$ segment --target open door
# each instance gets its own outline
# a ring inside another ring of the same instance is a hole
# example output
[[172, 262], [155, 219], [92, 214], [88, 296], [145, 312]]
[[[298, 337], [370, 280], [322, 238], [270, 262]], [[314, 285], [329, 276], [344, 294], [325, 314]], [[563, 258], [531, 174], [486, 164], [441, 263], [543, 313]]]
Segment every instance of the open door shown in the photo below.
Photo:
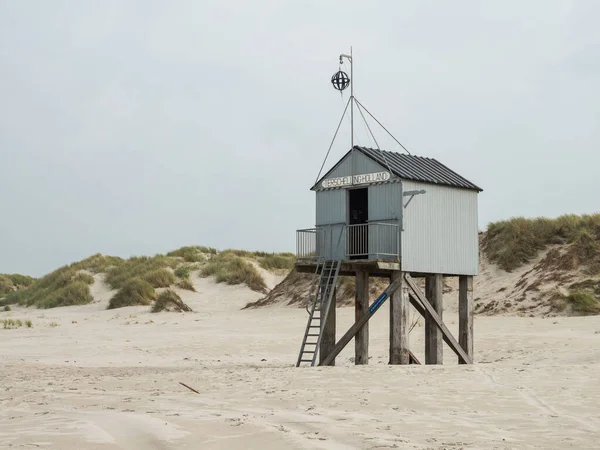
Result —
[[349, 199], [348, 242], [348, 255], [350, 259], [367, 259], [369, 254], [368, 235], [368, 188], [361, 188], [359, 189], [352, 189], [348, 190]]

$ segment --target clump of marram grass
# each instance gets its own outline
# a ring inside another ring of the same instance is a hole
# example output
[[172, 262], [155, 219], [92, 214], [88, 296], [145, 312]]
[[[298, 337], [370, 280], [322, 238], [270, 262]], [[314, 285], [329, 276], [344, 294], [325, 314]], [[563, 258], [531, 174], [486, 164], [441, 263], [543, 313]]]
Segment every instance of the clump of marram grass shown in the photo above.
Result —
[[27, 320], [24, 322], [20, 319], [15, 319], [9, 318], [11, 319], [6, 319], [0, 320], [0, 322], [3, 326], [4, 329], [14, 329], [22, 327], [24, 325], [30, 329], [33, 325], [31, 321], [32, 320]]
[[171, 251], [167, 253], [167, 256], [183, 258], [186, 262], [202, 262], [207, 260], [213, 255], [217, 255], [217, 250], [213, 248], [209, 247], [201, 246], [185, 246], [175, 250]]
[[111, 298], [107, 309], [113, 309], [127, 306], [140, 305], [150, 305], [156, 298], [156, 293], [153, 287], [145, 280], [138, 278], [133, 278], [132, 280], [126, 281], [116, 294]]
[[13, 282], [9, 278], [4, 275], [0, 275], [0, 296], [2, 296], [10, 293], [14, 291], [15, 290]]
[[224, 283], [232, 285], [245, 284], [251, 289], [255, 291], [264, 293], [267, 291], [265, 281], [256, 269], [256, 268], [232, 251], [229, 251], [220, 253], [200, 269], [203, 277], [214, 276], [217, 283]]
[[83, 272], [79, 272], [72, 278], [72, 282], [80, 281], [86, 284], [90, 285], [94, 284], [94, 277], [88, 273]]
[[152, 313], [156, 313], [161, 311], [188, 312], [192, 312], [191, 308], [182, 301], [178, 294], [173, 291], [169, 289], [164, 291], [159, 295], [154, 304], [151, 310]]
[[587, 315], [591, 315], [600, 314], [600, 302], [592, 293], [586, 292], [571, 292], [566, 298], [566, 302], [571, 308], [572, 312], [576, 314]]
[[176, 284], [179, 288], [190, 291], [195, 292], [195, 289], [193, 284], [188, 278], [184, 278], [184, 279], [179, 280]]
[[292, 253], [274, 253], [261, 256], [257, 257], [258, 262], [260, 266], [264, 269], [273, 271], [274, 270], [284, 270], [289, 271], [293, 269], [296, 261], [296, 256]]
[[88, 283], [81, 281], [74, 281], [67, 284], [63, 287], [51, 292], [47, 296], [41, 297], [36, 303], [37, 308], [52, 308], [62, 306], [81, 305], [91, 303], [93, 300]]
[[185, 264], [176, 268], [174, 272], [175, 276], [176, 276], [182, 279], [188, 279], [190, 275], [190, 267], [186, 264]]
[[29, 287], [35, 280], [35, 278], [19, 274], [0, 274], [0, 297], [22, 289]]
[[105, 272], [123, 263], [123, 259], [119, 257], [110, 256], [104, 255], [97, 253], [81, 261], [71, 264], [72, 267], [78, 270], [86, 270], [94, 274]]
[[570, 291], [566, 295], [556, 291], [554, 296], [549, 299], [549, 303], [555, 312], [566, 312], [575, 315], [595, 315], [600, 314], [600, 280], [585, 280], [574, 283], [569, 286]]
[[11, 293], [3, 300], [3, 304], [17, 304], [27, 306], [35, 306], [39, 308], [50, 308], [58, 306], [64, 306], [90, 303], [93, 299], [90, 292], [88, 283], [90, 278], [85, 274], [78, 274], [78, 269], [72, 266], [64, 266], [36, 280], [27, 288]]
[[63, 266], [52, 272], [38, 279], [19, 275], [9, 275], [18, 289], [3, 299], [1, 304], [17, 304], [28, 306], [35, 306], [39, 308], [47, 308], [88, 303], [93, 300], [89, 290], [89, 285], [95, 281], [91, 274], [83, 271], [89, 271], [94, 273], [107, 267], [120, 264], [121, 258], [109, 257], [97, 254], [78, 262]]
[[202, 265], [201, 263], [184, 263], [176, 268], [173, 273], [179, 278], [184, 279], [188, 279], [190, 276], [192, 271], [199, 270]]
[[157, 255], [153, 257], [133, 257], [126, 260], [117, 266], [110, 269], [107, 273], [105, 280], [113, 289], [119, 289], [128, 281], [134, 278], [144, 279], [149, 274], [159, 269], [174, 268], [179, 264], [178, 260], [174, 258], [162, 255]]
[[569, 244], [568, 253], [582, 265], [586, 265], [591, 273], [600, 273], [600, 213], [591, 215], [565, 215], [555, 219], [541, 218], [528, 219], [520, 217], [504, 221], [489, 224], [488, 229], [482, 242], [484, 251], [490, 260], [505, 270], [510, 271], [515, 269], [528, 262], [542, 250], [553, 244]]
[[146, 281], [155, 288], [162, 288], [170, 286], [176, 282], [176, 278], [174, 274], [165, 268], [162, 268], [151, 271], [144, 276], [144, 280]]
[[94, 278], [90, 273], [98, 273], [118, 266], [124, 262], [121, 258], [97, 254], [78, 262], [63, 266], [52, 272], [38, 279], [21, 275], [7, 275], [18, 289], [8, 294], [6, 298], [0, 300], [0, 306], [11, 304], [16, 304], [41, 308], [50, 308], [59, 306], [76, 305], [89, 303], [93, 300], [88, 286], [94, 283]]

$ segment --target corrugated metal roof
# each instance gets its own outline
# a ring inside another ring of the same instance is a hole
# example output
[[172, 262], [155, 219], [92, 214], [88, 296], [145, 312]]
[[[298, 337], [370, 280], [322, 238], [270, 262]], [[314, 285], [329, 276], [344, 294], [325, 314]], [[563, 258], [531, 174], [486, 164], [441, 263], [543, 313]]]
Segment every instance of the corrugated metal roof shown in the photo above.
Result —
[[[374, 149], [365, 147], [355, 146], [354, 148], [373, 160], [385, 168], [389, 167], [393, 174], [402, 179], [410, 180], [475, 190], [482, 191], [482, 189], [450, 169], [435, 159], [406, 154]], [[330, 171], [317, 182], [313, 188], [329, 175]]]

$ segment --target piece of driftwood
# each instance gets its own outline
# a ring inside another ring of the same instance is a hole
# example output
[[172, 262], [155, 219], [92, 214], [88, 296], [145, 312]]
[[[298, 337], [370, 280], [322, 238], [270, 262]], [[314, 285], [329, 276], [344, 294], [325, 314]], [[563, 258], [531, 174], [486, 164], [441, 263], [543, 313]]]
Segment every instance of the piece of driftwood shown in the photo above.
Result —
[[198, 394], [200, 394], [200, 392], [193, 388], [189, 386], [182, 382], [179, 382], [179, 384], [180, 384], [192, 391]]

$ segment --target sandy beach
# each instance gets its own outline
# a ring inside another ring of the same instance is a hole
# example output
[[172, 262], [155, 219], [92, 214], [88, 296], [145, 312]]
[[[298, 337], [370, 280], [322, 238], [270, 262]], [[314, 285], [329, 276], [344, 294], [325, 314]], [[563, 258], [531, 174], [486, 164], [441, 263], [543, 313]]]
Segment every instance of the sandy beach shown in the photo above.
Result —
[[[387, 364], [388, 315], [386, 306], [370, 321], [370, 365], [353, 366], [353, 342], [338, 356], [335, 367], [294, 368], [306, 318], [304, 309], [275, 306], [261, 309], [240, 310], [247, 303], [261, 296], [242, 286], [220, 285], [208, 279], [194, 278], [197, 292], [180, 292], [194, 313], [149, 313], [147, 306], [104, 310], [110, 294], [99, 279], [94, 286], [95, 304], [42, 310], [18, 308], [1, 316], [33, 320], [32, 329], [1, 330], [0, 448], [97, 449], [265, 449], [360, 449], [383, 448], [445, 449], [597, 448], [600, 441], [600, 385], [600, 317], [540, 318], [504, 317], [476, 317], [476, 365], [461, 366], [446, 346], [444, 366], [391, 366]], [[338, 317], [338, 337], [351, 325], [354, 314], [353, 308], [341, 308]], [[423, 327], [417, 326], [411, 334], [411, 345], [418, 358], [423, 356]], [[453, 333], [457, 325], [451, 309], [444, 314]], [[201, 393], [189, 391], [181, 382]]]

